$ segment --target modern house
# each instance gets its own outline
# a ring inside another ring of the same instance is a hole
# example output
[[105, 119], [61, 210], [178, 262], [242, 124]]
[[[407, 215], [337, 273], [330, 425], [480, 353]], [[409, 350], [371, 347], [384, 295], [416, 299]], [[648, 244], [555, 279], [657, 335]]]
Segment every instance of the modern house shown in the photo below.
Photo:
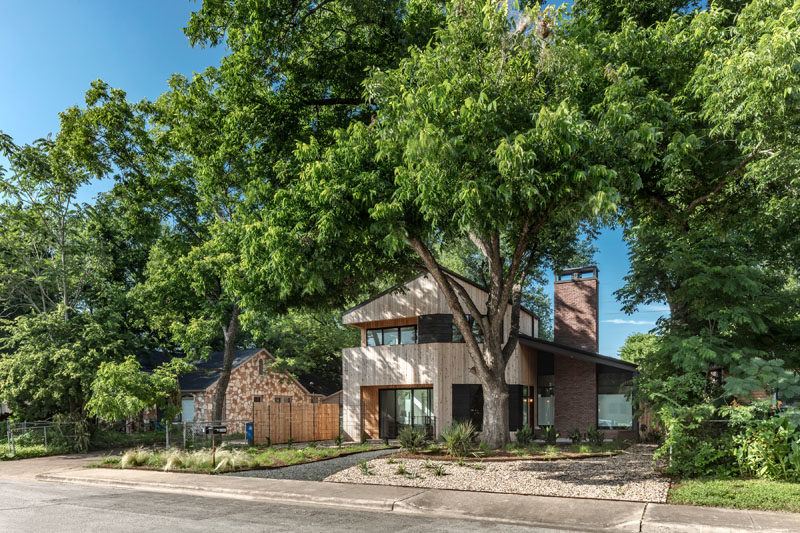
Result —
[[[341, 397], [338, 387], [310, 375], [301, 375], [296, 379], [289, 374], [271, 371], [270, 365], [274, 360], [273, 356], [264, 348], [235, 351], [231, 374], [226, 394], [225, 420], [252, 420], [253, 404], [257, 402], [288, 403], [337, 403]], [[186, 422], [201, 421], [210, 421], [212, 417], [214, 393], [221, 375], [224, 352], [212, 352], [206, 360], [195, 364], [198, 370], [181, 376], [179, 380], [182, 410], [181, 420]], [[154, 352], [147, 361], [143, 361], [143, 368], [154, 367], [169, 358], [161, 352]]]
[[[350, 439], [395, 437], [402, 426], [413, 425], [436, 435], [455, 420], [472, 420], [479, 428], [482, 424], [482, 388], [476, 376], [470, 372], [471, 361], [443, 294], [431, 276], [425, 273], [343, 312], [343, 323], [361, 329], [361, 346], [343, 350], [343, 431]], [[563, 437], [576, 427], [584, 433], [591, 423], [603, 430], [608, 438], [618, 437], [633, 439], [636, 435], [632, 406], [620, 389], [633, 378], [636, 366], [619, 359], [598, 354], [598, 268], [588, 267], [561, 272], [555, 280], [554, 342], [539, 338], [539, 318], [527, 309], [521, 311], [519, 343], [507, 366], [506, 380], [509, 385], [509, 418], [511, 432], [526, 424], [537, 429], [553, 425]], [[452, 272], [447, 274], [462, 285], [479, 308], [485, 307], [488, 295], [484, 288]], [[510, 334], [510, 307], [505, 322], [505, 336]]]

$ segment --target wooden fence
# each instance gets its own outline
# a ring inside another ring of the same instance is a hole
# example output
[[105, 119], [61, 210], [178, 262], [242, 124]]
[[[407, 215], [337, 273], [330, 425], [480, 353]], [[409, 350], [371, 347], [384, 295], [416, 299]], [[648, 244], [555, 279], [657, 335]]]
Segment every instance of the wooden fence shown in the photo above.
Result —
[[287, 443], [291, 437], [293, 442], [306, 442], [324, 440], [334, 440], [339, 434], [339, 405], [313, 403], [305, 404], [257, 402], [254, 406], [254, 444], [270, 444]]

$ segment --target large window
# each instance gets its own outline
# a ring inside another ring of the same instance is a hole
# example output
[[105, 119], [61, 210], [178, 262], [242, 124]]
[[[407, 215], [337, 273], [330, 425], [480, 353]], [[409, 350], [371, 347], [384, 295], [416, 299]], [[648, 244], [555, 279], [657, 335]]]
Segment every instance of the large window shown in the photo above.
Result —
[[367, 346], [391, 345], [404, 344], [417, 344], [417, 325], [409, 325], [407, 326], [367, 329]]
[[380, 438], [395, 438], [401, 429], [405, 427], [413, 427], [425, 431], [430, 437], [434, 433], [434, 418], [432, 404], [432, 388], [415, 388], [413, 389], [383, 389], [379, 390]]
[[537, 385], [538, 393], [537, 397], [538, 409], [538, 426], [550, 426], [554, 424], [554, 410], [555, 406], [554, 391], [554, 375], [539, 375]]
[[631, 377], [630, 373], [615, 371], [606, 367], [598, 366], [597, 382], [598, 400], [598, 427], [605, 429], [631, 429], [633, 420], [632, 402], [627, 398], [625, 393], [630, 384]]
[[[483, 333], [478, 322], [470, 315], [468, 313], [466, 316], [467, 320], [471, 327], [473, 335], [475, 336], [476, 342], [481, 343], [483, 342]], [[463, 336], [454, 321], [452, 327], [452, 342], [460, 343], [465, 341]]]

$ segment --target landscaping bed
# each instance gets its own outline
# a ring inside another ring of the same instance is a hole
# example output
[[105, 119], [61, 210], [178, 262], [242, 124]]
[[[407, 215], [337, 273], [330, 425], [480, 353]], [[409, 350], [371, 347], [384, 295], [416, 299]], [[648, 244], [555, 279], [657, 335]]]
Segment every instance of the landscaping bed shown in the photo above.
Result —
[[555, 458], [545, 461], [521, 458], [500, 461], [478, 460], [449, 461], [395, 456], [371, 460], [329, 476], [324, 481], [335, 482], [407, 486], [414, 487], [570, 497], [666, 503], [670, 480], [652, 469], [654, 446], [637, 444], [614, 455], [580, 459]]
[[491, 450], [479, 448], [473, 448], [462, 457], [456, 457], [449, 454], [440, 446], [434, 444], [425, 449], [412, 452], [406, 450], [395, 454], [395, 459], [415, 459], [445, 461], [497, 462], [527, 460], [542, 461], [550, 461], [564, 459], [581, 459], [597, 457], [609, 457], [620, 453], [627, 448], [630, 444], [619, 441], [605, 443], [599, 446], [586, 444], [532, 444], [524, 446], [510, 445], [505, 450]]
[[325, 460], [368, 451], [387, 449], [387, 446], [379, 445], [362, 444], [342, 447], [320, 447], [312, 445], [303, 447], [279, 447], [275, 446], [243, 447], [224, 446], [217, 449], [213, 465], [211, 449], [205, 448], [187, 451], [177, 449], [159, 450], [139, 448], [134, 450], [129, 450], [118, 456], [109, 456], [88, 466], [92, 467], [134, 469], [159, 470], [177, 472], [214, 474], [276, 468]]
[[687, 480], [674, 484], [669, 493], [668, 502], [678, 504], [767, 510], [786, 511], [800, 513], [800, 483], [793, 482], [756, 479], [698, 479]]

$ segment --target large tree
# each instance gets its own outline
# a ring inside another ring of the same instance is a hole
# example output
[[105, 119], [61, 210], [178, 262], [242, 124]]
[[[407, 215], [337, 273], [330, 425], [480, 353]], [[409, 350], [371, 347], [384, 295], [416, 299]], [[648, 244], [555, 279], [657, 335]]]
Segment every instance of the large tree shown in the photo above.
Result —
[[[582, 221], [594, 220], [614, 207], [616, 174], [599, 162], [605, 147], [595, 142], [594, 125], [577, 108], [581, 95], [593, 81], [576, 77], [575, 62], [591, 61], [573, 46], [560, 11], [526, 12], [511, 17], [506, 7], [495, 2], [463, 1], [446, 5], [447, 21], [425, 48], [414, 48], [395, 70], [374, 70], [365, 86], [375, 114], [371, 124], [358, 123], [335, 133], [335, 143], [329, 148], [314, 140], [298, 148], [296, 157], [303, 162], [301, 176], [279, 195], [263, 226], [253, 227], [264, 243], [263, 255], [256, 256], [276, 274], [274, 281], [298, 292], [325, 293], [337, 290], [328, 271], [342, 269], [368, 276], [373, 274], [372, 262], [388, 257], [429, 272], [441, 289], [464, 338], [472, 367], [484, 390], [483, 441], [495, 448], [508, 442], [508, 394], [505, 378], [506, 365], [517, 347], [522, 289], [534, 268], [559, 268], [573, 255]], [[481, 308], [445, 271], [435, 249], [468, 238], [486, 261], [489, 301]], [[483, 343], [479, 343], [466, 316], [472, 315], [483, 332]], [[502, 329], [508, 312], [511, 335], [505, 336]]]
[[[609, 83], [595, 109], [625, 108], [625, 118], [651, 129], [657, 143], [654, 151], [622, 152], [619, 161], [635, 177], [638, 187], [628, 190], [622, 203], [626, 238], [631, 246], [631, 270], [619, 294], [627, 310], [632, 311], [639, 305], [667, 301], [671, 316], [662, 323], [664, 359], [671, 359], [677, 372], [705, 373], [709, 368], [724, 367], [732, 376], [727, 381], [729, 392], [744, 394], [756, 389], [774, 390], [779, 382], [786, 387], [786, 380], [759, 370], [760, 361], [772, 359], [793, 368], [798, 366], [796, 327], [796, 288], [785, 280], [796, 275], [797, 225], [798, 112], [796, 55], [790, 52], [798, 43], [798, 11], [796, 3], [754, 1], [747, 4], [726, 2], [742, 12], [723, 11], [717, 3], [700, 12], [675, 14], [661, 22], [646, 26], [623, 15], [618, 28], [596, 33], [594, 46], [605, 60]], [[611, 142], [623, 135], [616, 123], [605, 121]], [[596, 25], [596, 18], [586, 17], [587, 24]]]

